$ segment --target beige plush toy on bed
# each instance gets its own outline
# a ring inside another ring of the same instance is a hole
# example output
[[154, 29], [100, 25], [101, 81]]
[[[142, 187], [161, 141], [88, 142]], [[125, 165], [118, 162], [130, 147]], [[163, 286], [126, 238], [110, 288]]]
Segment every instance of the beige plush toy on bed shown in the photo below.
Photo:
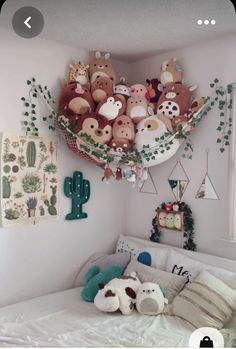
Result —
[[168, 299], [165, 298], [163, 293], [161, 289], [158, 284], [153, 283], [149, 282], [144, 282], [141, 286], [138, 291], [136, 299], [136, 307], [139, 313], [149, 315], [157, 315], [163, 313], [165, 305], [168, 304]]
[[136, 295], [141, 285], [141, 283], [137, 277], [135, 272], [133, 272], [127, 276], [124, 275], [119, 278], [112, 279], [107, 285], [99, 284], [100, 289], [95, 298], [94, 301], [95, 306], [100, 310], [104, 312], [114, 312], [120, 310], [123, 315], [130, 315], [134, 308], [134, 305], [136, 301]]

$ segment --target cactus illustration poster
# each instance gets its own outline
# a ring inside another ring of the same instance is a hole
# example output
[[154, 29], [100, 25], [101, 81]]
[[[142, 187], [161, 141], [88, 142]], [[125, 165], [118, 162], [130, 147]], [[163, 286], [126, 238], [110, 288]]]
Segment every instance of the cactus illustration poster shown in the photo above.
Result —
[[58, 139], [55, 137], [41, 137], [15, 136], [1, 133], [1, 173], [1, 192], [1, 226], [8, 226], [20, 223], [35, 223], [42, 219], [54, 218], [57, 216], [58, 174], [58, 165], [57, 161], [58, 147]]

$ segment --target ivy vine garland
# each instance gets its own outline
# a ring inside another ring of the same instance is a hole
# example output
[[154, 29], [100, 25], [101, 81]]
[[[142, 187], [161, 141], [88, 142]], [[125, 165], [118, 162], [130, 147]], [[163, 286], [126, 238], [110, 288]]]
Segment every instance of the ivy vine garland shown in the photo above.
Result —
[[[194, 220], [192, 216], [192, 212], [189, 206], [184, 202], [174, 202], [173, 205], [178, 204], [179, 208], [179, 212], [183, 212], [183, 229], [184, 231], [183, 236], [185, 240], [183, 246], [183, 248], [187, 250], [196, 251], [196, 245], [194, 241]], [[157, 221], [157, 216], [155, 216], [152, 221], [152, 225], [153, 227], [151, 231], [151, 233], [150, 240], [154, 242], [160, 243], [161, 232], [158, 226]], [[156, 209], [156, 213], [159, 209], [165, 209], [165, 205], [164, 201], [161, 205], [161, 207]]]
[[207, 115], [216, 104], [220, 112], [220, 117], [217, 129], [219, 136], [216, 142], [220, 144], [220, 151], [224, 152], [226, 146], [230, 145], [230, 139], [232, 124], [232, 117], [230, 114], [232, 107], [232, 85], [230, 84], [225, 87], [221, 86], [217, 78], [209, 85], [213, 90], [212, 97], [208, 96], [205, 100], [204, 106], [199, 111], [195, 113], [184, 127], [180, 126], [175, 135], [167, 132], [157, 140], [157, 145], [153, 147], [145, 146], [139, 153], [136, 149], [129, 152], [116, 152], [107, 145], [101, 145], [97, 143], [87, 134], [83, 134], [79, 136], [70, 129], [64, 117], [58, 114], [55, 107], [55, 103], [52, 98], [52, 94], [47, 86], [43, 86], [37, 83], [35, 78], [27, 80], [27, 85], [30, 87], [28, 96], [21, 98], [24, 108], [23, 116], [24, 115], [23, 126], [27, 135], [39, 136], [39, 123], [40, 119], [37, 114], [36, 103], [41, 99], [50, 111], [41, 119], [48, 124], [48, 129], [54, 132], [56, 128], [60, 128], [65, 134], [69, 134], [72, 138], [80, 140], [79, 144], [80, 150], [91, 156], [101, 162], [101, 160], [107, 164], [114, 162], [118, 165], [134, 163], [141, 166], [144, 159], [146, 161], [155, 160], [157, 154], [163, 154], [170, 149], [174, 139], [181, 139], [185, 141], [183, 158], [192, 159], [193, 147], [189, 134], [188, 126], [195, 127], [205, 115]]

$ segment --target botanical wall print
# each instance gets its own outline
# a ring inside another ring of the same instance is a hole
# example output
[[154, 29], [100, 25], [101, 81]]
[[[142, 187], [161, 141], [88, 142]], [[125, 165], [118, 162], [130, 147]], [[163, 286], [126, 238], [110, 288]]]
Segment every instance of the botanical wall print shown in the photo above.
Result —
[[140, 193], [151, 194], [158, 194], [157, 188], [153, 178], [150, 170], [148, 170], [148, 177], [143, 183], [139, 191]]
[[87, 213], [83, 212], [83, 205], [89, 200], [90, 196], [90, 182], [87, 180], [83, 179], [83, 175], [82, 172], [76, 171], [75, 171], [73, 175], [73, 177], [66, 177], [64, 183], [64, 192], [66, 196], [72, 200], [72, 208], [70, 213], [66, 215], [66, 220], [71, 220], [87, 218]]
[[175, 165], [168, 179], [169, 184], [172, 191], [176, 200], [179, 201], [181, 201], [184, 194], [186, 190], [189, 183], [189, 179], [185, 170], [181, 162], [178, 160]]
[[197, 192], [196, 197], [198, 199], [204, 199], [219, 200], [218, 194], [217, 193], [214, 187], [210, 177], [208, 173], [209, 152], [209, 149], [206, 149], [206, 173]]
[[9, 226], [18, 223], [25, 223], [27, 222], [34, 223], [43, 218], [51, 218], [57, 216], [57, 194], [58, 178], [57, 173], [58, 169], [57, 160], [57, 155], [58, 139], [55, 137], [48, 138], [44, 137], [24, 136], [12, 135], [1, 133], [1, 159], [0, 171], [1, 177], [1, 226]]

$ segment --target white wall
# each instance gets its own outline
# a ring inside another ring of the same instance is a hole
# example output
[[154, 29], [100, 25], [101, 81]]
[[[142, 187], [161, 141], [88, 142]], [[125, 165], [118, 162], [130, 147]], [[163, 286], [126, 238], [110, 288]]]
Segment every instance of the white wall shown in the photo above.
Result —
[[[124, 233], [124, 188], [120, 182], [108, 185], [100, 182], [103, 174], [101, 169], [83, 160], [72, 153], [66, 146], [61, 138], [59, 153], [59, 167], [62, 183], [65, 176], [72, 175], [74, 170], [81, 170], [91, 184], [91, 197], [86, 206], [85, 210], [88, 214], [88, 219], [75, 221], [65, 221], [64, 216], [70, 211], [70, 200], [63, 195], [62, 185], [59, 194], [60, 205], [59, 210], [60, 218], [56, 221], [51, 221], [40, 223], [35, 226], [17, 226], [5, 229], [0, 227], [0, 306], [35, 296], [71, 287], [78, 269], [88, 256], [97, 251], [109, 251], [114, 244], [118, 234]], [[26, 80], [33, 76], [40, 82], [49, 86], [56, 98], [60, 89], [60, 79], [64, 77], [71, 58], [88, 59], [87, 54], [81, 50], [38, 39], [30, 40], [19, 39], [13, 32], [10, 33], [1, 28], [0, 37], [1, 46], [0, 65], [1, 86], [0, 113], [0, 131], [21, 134], [22, 106], [21, 97], [27, 94]], [[124, 73], [126, 66], [120, 62], [113, 62], [118, 72]], [[42, 125], [44, 131], [42, 134], [47, 132], [46, 126]]]
[[[134, 190], [130, 190], [126, 205], [126, 226], [127, 234], [146, 238], [150, 237], [151, 221], [155, 214], [155, 209], [164, 201], [175, 201], [167, 181], [177, 159], [180, 159], [190, 179], [190, 183], [183, 198], [185, 202], [189, 204], [194, 214], [195, 222], [196, 241], [199, 251], [226, 257], [236, 259], [236, 244], [229, 244], [221, 240], [228, 231], [228, 152], [222, 155], [216, 143], [217, 134], [216, 127], [219, 113], [215, 107], [201, 122], [191, 136], [194, 146], [193, 160], [186, 160], [181, 158], [181, 149], [171, 160], [150, 169], [158, 190], [158, 195], [139, 194]], [[140, 61], [132, 65], [133, 82], [145, 82], [146, 78], [157, 77], [162, 61], [175, 56], [184, 69], [184, 76], [186, 84], [198, 84], [197, 96], [208, 96], [211, 92], [209, 85], [216, 76], [224, 85], [236, 81], [236, 71], [235, 67], [236, 55], [236, 35], [229, 35], [215, 40], [192, 46]], [[220, 198], [220, 201], [194, 199], [206, 170], [205, 149], [210, 147], [209, 162], [209, 173]], [[183, 244], [182, 234], [165, 230], [162, 238], [163, 242], [179, 246]]]

